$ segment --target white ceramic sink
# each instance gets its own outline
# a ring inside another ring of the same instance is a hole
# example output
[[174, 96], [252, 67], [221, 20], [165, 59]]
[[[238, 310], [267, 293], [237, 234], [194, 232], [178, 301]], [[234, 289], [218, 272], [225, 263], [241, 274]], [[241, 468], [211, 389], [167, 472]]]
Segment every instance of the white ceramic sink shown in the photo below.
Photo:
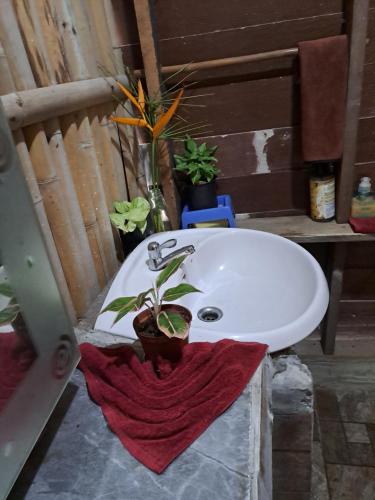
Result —
[[[243, 341], [256, 341], [268, 344], [271, 352], [290, 346], [308, 336], [319, 324], [325, 313], [329, 298], [327, 283], [319, 264], [308, 252], [298, 245], [284, 238], [264, 232], [241, 229], [191, 229], [153, 235], [142, 243], [126, 260], [119, 271], [104, 302], [104, 306], [117, 297], [135, 295], [149, 287], [159, 273], [150, 271], [146, 265], [148, 243], [153, 240], [161, 243], [171, 238], [177, 239], [176, 249], [192, 243], [197, 251], [186, 259], [182, 268], [165, 286], [174, 286], [182, 279], [202, 290], [202, 294], [195, 293], [184, 297], [178, 302], [191, 310], [193, 317], [190, 334], [190, 341], [215, 341], [225, 338], [230, 338]], [[137, 338], [131, 324], [136, 313], [129, 314], [112, 327], [115, 313], [107, 312], [97, 318], [95, 328], [132, 338]], [[224, 315], [217, 321], [205, 322], [198, 318], [197, 312], [208, 306], [219, 308]], [[168, 254], [172, 249], [165, 249], [163, 255]]]

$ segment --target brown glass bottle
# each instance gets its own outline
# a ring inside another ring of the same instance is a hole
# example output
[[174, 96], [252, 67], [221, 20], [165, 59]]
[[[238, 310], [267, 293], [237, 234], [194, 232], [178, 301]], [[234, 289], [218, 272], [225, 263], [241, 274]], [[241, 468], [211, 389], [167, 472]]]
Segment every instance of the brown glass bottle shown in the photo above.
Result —
[[335, 216], [335, 183], [334, 166], [332, 162], [315, 162], [310, 165], [310, 215], [313, 220], [319, 222], [327, 222], [333, 220]]

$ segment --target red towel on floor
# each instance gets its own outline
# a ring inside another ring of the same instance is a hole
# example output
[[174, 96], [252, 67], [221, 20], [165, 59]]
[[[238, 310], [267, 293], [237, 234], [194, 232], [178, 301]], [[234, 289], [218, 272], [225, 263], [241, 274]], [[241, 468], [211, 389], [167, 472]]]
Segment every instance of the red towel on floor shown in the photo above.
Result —
[[363, 218], [359, 218], [349, 217], [349, 222], [354, 232], [359, 233], [375, 233], [375, 217]]
[[0, 333], [0, 412], [4, 408], [16, 389], [23, 379], [35, 358], [35, 353], [29, 344], [27, 344], [14, 333]]
[[160, 372], [159, 379], [153, 370], [151, 362], [141, 363], [130, 346], [123, 346], [116, 348], [99, 348], [87, 343], [81, 345], [81, 361], [79, 366], [85, 376], [90, 396], [101, 408], [109, 426], [132, 455], [154, 472], [160, 473], [181, 453], [221, 414], [236, 400], [245, 387], [266, 353], [267, 345], [255, 343], [243, 343], [230, 340], [223, 340], [216, 343], [192, 343], [185, 347], [180, 362], [175, 366], [163, 359], [159, 365]]
[[305, 161], [334, 160], [339, 159], [342, 155], [343, 134], [345, 114], [348, 67], [348, 43], [346, 35], [337, 36], [299, 43], [299, 53], [301, 84], [302, 130], [302, 141], [303, 157]]

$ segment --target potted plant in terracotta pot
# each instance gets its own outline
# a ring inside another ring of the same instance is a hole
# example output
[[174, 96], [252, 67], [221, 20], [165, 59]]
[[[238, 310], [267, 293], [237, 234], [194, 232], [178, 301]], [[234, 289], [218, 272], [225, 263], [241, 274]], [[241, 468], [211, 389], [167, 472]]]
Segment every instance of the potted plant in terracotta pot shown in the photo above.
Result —
[[188, 180], [188, 184], [186, 188], [186, 200], [189, 210], [199, 210], [217, 207], [216, 188], [216, 184], [215, 180], [219, 172], [220, 172], [216, 165], [217, 161], [215, 157], [217, 146], [209, 147], [204, 143], [198, 145], [195, 140], [188, 135], [184, 142], [185, 150], [183, 155], [174, 155], [176, 163], [175, 170], [184, 173]]
[[148, 235], [152, 234], [151, 224], [149, 219], [150, 209], [150, 205], [148, 201], [141, 197], [136, 197], [131, 201], [118, 201], [114, 203], [115, 212], [109, 214], [112, 224], [119, 230], [125, 256], [135, 249], [138, 244], [145, 239]]
[[180, 267], [186, 256], [181, 256], [172, 260], [159, 274], [153, 287], [134, 296], [117, 298], [104, 308], [101, 314], [110, 311], [117, 312], [114, 324], [130, 312], [138, 311], [145, 306], [147, 307], [134, 318], [133, 327], [142, 344], [145, 354], [145, 359], [156, 362], [158, 355], [175, 363], [181, 357], [183, 346], [188, 343], [188, 335], [192, 319], [191, 312], [183, 306], [170, 303], [188, 294], [201, 291], [186, 283], [181, 283], [174, 287], [161, 291], [162, 287]]

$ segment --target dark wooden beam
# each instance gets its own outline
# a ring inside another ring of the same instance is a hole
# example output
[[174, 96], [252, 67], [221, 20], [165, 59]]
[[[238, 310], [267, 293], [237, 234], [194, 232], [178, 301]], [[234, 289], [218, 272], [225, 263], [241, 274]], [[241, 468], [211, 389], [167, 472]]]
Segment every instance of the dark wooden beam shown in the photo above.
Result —
[[352, 0], [347, 2], [348, 12], [347, 22], [350, 36], [350, 55], [347, 100], [345, 118], [344, 141], [343, 154], [340, 172], [338, 180], [336, 212], [336, 219], [338, 223], [346, 223], [350, 215], [353, 188], [354, 172], [354, 165], [356, 157], [358, 126], [362, 89], [368, 20], [369, 0]]
[[[144, 71], [148, 92], [150, 96], [156, 97], [160, 95], [161, 82], [160, 71], [160, 65], [156, 48], [156, 35], [155, 28], [152, 17], [150, 0], [134, 0], [134, 4], [138, 30], [142, 54]], [[174, 230], [179, 228], [179, 216], [177, 208], [177, 197], [172, 172], [172, 161], [167, 142], [160, 142], [159, 147], [159, 164], [161, 176], [161, 182], [165, 199], [167, 203], [168, 213]]]
[[334, 354], [336, 334], [343, 283], [344, 269], [347, 250], [347, 243], [342, 242], [332, 243], [328, 275], [327, 277], [329, 282], [330, 300], [327, 312], [321, 328], [322, 328], [321, 343], [324, 354]]

